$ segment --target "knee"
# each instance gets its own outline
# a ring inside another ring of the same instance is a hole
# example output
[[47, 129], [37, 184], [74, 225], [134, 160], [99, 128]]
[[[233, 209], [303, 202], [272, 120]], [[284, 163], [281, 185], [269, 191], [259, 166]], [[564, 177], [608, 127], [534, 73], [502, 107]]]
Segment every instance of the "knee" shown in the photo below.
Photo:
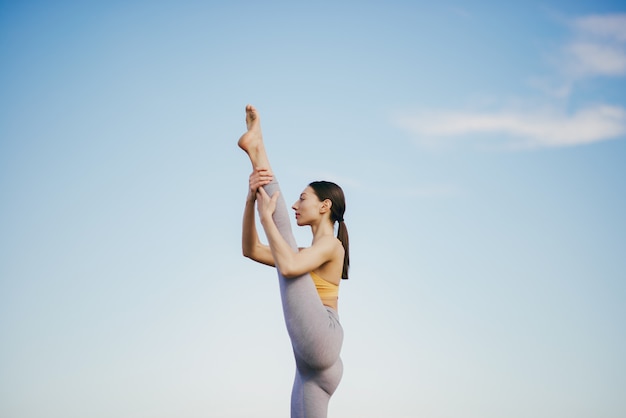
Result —
[[306, 365], [298, 364], [298, 372], [303, 380], [320, 388], [329, 395], [333, 394], [340, 383], [343, 373], [343, 363], [339, 357], [333, 364], [328, 367], [322, 368], [312, 368]]
[[326, 369], [320, 371], [316, 374], [315, 379], [320, 388], [324, 390], [330, 396], [332, 396], [337, 388], [341, 380], [343, 373], [343, 363], [339, 358], [332, 366]]

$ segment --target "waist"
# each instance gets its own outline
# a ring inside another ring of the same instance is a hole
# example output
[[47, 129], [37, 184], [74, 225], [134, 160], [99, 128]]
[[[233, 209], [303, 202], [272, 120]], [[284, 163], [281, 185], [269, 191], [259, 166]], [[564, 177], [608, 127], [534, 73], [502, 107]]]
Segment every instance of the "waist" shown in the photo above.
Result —
[[324, 297], [320, 296], [320, 299], [322, 303], [325, 307], [333, 310], [337, 313], [338, 305], [338, 297]]
[[315, 285], [317, 292], [322, 302], [325, 306], [330, 307], [336, 310], [337, 308], [338, 292], [339, 286], [324, 279], [316, 273], [310, 272], [311, 276]]

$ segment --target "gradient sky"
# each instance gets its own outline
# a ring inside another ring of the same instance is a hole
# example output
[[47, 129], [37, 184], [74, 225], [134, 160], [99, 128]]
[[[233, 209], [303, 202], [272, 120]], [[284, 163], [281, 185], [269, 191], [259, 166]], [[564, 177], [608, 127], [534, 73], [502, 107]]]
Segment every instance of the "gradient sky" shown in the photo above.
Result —
[[[0, 416], [8, 418], [287, 417], [294, 365], [281, 311], [275, 271], [241, 257], [241, 218], [250, 166], [235, 142], [244, 130], [244, 107], [249, 102], [259, 108], [270, 158], [289, 204], [310, 181], [324, 179], [339, 182], [347, 196], [346, 224], [351, 238], [351, 278], [340, 286], [340, 314], [346, 334], [343, 351], [345, 376], [330, 405], [330, 418], [624, 418], [626, 410], [626, 6], [618, 1], [431, 2], [394, 1], [376, 2], [128, 1], [84, 2], [0, 1]], [[299, 245], [309, 245], [310, 231], [296, 229]]]

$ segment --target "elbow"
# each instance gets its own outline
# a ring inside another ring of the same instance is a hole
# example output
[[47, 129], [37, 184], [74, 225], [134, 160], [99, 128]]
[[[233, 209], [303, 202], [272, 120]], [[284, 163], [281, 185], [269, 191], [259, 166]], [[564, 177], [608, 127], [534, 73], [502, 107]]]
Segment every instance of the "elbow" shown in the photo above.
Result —
[[242, 255], [246, 258], [252, 258], [253, 256], [253, 252], [251, 249], [244, 246], [243, 248], [242, 246]]
[[288, 279], [292, 279], [298, 277], [302, 275], [302, 273], [296, 270], [291, 266], [287, 265], [279, 266], [279, 270], [282, 276]]
[[293, 279], [297, 277], [299, 277], [299, 275], [288, 272], [283, 272], [281, 269], [281, 274], [284, 278], [289, 279]]

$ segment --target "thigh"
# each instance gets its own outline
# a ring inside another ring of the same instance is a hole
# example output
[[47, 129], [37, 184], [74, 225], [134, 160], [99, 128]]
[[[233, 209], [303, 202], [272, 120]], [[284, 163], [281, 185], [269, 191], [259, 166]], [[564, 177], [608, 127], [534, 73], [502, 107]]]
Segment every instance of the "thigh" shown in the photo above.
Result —
[[281, 294], [285, 321], [297, 361], [313, 369], [325, 369], [333, 366], [339, 356], [343, 340], [343, 331], [335, 311], [324, 306], [321, 301], [309, 274], [291, 280], [280, 277]]

